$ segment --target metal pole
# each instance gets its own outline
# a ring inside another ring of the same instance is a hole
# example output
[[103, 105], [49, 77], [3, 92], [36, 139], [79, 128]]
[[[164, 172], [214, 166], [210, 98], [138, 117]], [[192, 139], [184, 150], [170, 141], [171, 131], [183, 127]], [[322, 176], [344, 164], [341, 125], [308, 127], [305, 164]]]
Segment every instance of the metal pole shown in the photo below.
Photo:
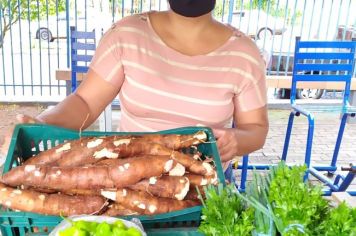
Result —
[[69, 11], [69, 0], [66, 0], [66, 29], [67, 45], [67, 68], [70, 68], [70, 29], [69, 22], [70, 18]]
[[232, 20], [234, 5], [234, 0], [230, 0], [229, 3], [229, 8], [228, 19], [228, 23], [231, 24]]

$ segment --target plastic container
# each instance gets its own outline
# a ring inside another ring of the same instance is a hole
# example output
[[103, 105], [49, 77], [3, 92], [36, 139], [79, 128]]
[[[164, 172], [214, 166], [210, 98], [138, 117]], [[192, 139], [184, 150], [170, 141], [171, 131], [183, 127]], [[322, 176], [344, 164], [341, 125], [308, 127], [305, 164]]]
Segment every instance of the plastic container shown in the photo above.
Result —
[[[9, 150], [4, 167], [3, 173], [7, 172], [12, 168], [21, 164], [25, 160], [41, 151], [46, 150], [59, 144], [67, 140], [78, 139], [80, 134], [76, 131], [42, 124], [24, 124], [16, 126], [12, 138]], [[57, 225], [63, 220], [59, 216], [49, 216], [25, 212], [18, 212], [0, 209], [0, 228], [2, 236], [25, 235], [47, 235]], [[134, 216], [140, 220], [145, 229], [148, 233], [151, 229], [170, 228], [177, 232], [182, 232], [182, 234], [173, 234], [176, 235], [194, 235], [192, 234], [186, 234], [178, 229], [184, 227], [189, 228], [193, 228], [199, 225], [201, 213], [201, 206], [194, 207], [168, 213], [151, 216]], [[224, 175], [214, 136], [210, 128], [202, 127], [187, 127], [157, 132], [160, 134], [192, 134], [202, 130], [207, 134], [208, 138], [207, 142], [198, 146], [198, 150], [205, 155], [214, 158], [219, 181], [225, 184]], [[124, 135], [141, 135], [147, 133], [105, 132], [83, 132], [82, 136]], [[120, 217], [122, 219], [131, 220], [133, 216]]]
[[[99, 223], [106, 222], [110, 224], [112, 224], [118, 220], [120, 220], [118, 218], [106, 216], [100, 216], [80, 215], [82, 216], [77, 216], [69, 217], [67, 218], [73, 221], [77, 221], [82, 220], [90, 222], [95, 222]], [[140, 231], [142, 236], [147, 236], [143, 229], [141, 224], [139, 220], [134, 218], [130, 221], [120, 219], [124, 224], [127, 227], [133, 227]], [[72, 226], [72, 224], [67, 220], [62, 220], [62, 222], [54, 228], [52, 232], [48, 235], [51, 236], [59, 236], [59, 232], [60, 232]]]

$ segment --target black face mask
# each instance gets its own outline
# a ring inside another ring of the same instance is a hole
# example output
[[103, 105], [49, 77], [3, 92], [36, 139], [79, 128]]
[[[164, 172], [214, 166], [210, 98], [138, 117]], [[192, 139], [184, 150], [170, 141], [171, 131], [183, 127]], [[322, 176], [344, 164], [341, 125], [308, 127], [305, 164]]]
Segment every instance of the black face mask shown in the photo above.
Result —
[[217, 0], [169, 0], [170, 8], [176, 13], [183, 16], [188, 17], [197, 17], [201, 16], [210, 12], [214, 9], [216, 1]]

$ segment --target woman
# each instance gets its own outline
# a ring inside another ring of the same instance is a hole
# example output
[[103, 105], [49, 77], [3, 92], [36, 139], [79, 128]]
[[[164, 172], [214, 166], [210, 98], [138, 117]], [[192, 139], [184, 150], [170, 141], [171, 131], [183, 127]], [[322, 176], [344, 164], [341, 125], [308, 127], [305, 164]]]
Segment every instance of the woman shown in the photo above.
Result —
[[[163, 12], [152, 12], [127, 17], [116, 23], [106, 33], [101, 40], [91, 63], [87, 78], [78, 88], [76, 92], [69, 96], [54, 108], [39, 115], [33, 122], [41, 122], [79, 130], [85, 120], [84, 129], [93, 123], [108, 104], [119, 94], [122, 110], [120, 131], [155, 131], [186, 126], [202, 125], [212, 127], [216, 138], [222, 161], [227, 162], [234, 157], [252, 152], [263, 146], [268, 130], [268, 121], [266, 109], [266, 93], [264, 63], [255, 44], [246, 36], [237, 30], [222, 24], [214, 20], [211, 13], [215, 5], [215, 0], [169, 0], [170, 10]], [[231, 118], [235, 120], [236, 128], [231, 128]], [[22, 122], [32, 120], [28, 117], [21, 116]]]

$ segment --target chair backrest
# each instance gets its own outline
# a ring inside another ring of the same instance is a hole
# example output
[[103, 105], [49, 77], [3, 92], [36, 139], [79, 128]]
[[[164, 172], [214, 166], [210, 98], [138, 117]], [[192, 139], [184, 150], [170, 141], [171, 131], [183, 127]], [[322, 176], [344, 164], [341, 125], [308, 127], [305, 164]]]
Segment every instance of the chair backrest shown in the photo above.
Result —
[[345, 86], [343, 102], [344, 105], [348, 104], [348, 100], [350, 93], [350, 85], [355, 63], [355, 53], [356, 41], [300, 41], [300, 37], [297, 37], [296, 40], [294, 56], [294, 62], [292, 84], [290, 101], [294, 105], [297, 91], [297, 82], [345, 82]]
[[77, 73], [87, 73], [89, 66], [90, 61], [91, 61], [96, 48], [96, 42], [95, 31], [87, 32], [81, 31], [77, 31], [75, 27], [71, 26], [71, 56], [71, 91], [74, 92], [77, 87]]

